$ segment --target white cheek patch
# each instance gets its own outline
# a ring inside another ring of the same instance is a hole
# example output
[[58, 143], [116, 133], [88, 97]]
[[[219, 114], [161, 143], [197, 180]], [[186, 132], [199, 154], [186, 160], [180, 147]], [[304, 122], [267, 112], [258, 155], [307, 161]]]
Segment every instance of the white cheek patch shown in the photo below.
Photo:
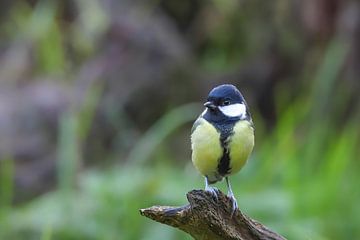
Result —
[[233, 104], [226, 106], [220, 106], [219, 108], [221, 112], [225, 115], [229, 117], [236, 117], [245, 118], [246, 116], [246, 108], [245, 104], [241, 104], [237, 103], [238, 104]]

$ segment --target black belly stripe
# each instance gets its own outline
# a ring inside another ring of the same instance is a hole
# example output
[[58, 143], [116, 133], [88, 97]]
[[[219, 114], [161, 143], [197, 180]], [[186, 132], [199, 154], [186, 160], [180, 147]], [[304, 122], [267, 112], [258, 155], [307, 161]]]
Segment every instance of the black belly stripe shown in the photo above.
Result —
[[223, 150], [223, 154], [221, 158], [217, 167], [218, 171], [218, 173], [222, 176], [224, 176], [230, 173], [231, 170], [230, 165], [230, 160], [229, 151], [227, 151], [224, 147]]
[[233, 126], [227, 127], [229, 128], [223, 129], [222, 129], [220, 137], [220, 141], [223, 151], [222, 157], [220, 159], [218, 166], [217, 165], [218, 173], [222, 176], [224, 176], [230, 173], [231, 172], [230, 163], [230, 153], [228, 145], [229, 143], [229, 139], [233, 133]]
[[228, 117], [224, 115], [219, 111], [214, 113], [207, 111], [203, 118], [209, 122], [217, 129], [220, 134], [220, 143], [223, 149], [223, 153], [218, 163], [217, 169], [217, 173], [214, 173], [217, 179], [215, 182], [219, 180], [223, 177], [231, 173], [230, 162], [230, 152], [228, 144], [229, 144], [229, 139], [233, 133], [234, 125], [241, 119], [238, 117]]

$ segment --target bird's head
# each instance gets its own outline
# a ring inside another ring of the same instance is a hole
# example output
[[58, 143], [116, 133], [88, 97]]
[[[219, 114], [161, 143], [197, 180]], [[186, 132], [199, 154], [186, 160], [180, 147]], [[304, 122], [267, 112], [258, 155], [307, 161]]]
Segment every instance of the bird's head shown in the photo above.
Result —
[[221, 116], [229, 118], [235, 118], [244, 119], [248, 117], [247, 105], [242, 95], [238, 89], [234, 86], [230, 84], [225, 84], [216, 87], [210, 91], [207, 100], [204, 104], [206, 108], [203, 114], [215, 115], [219, 117]]

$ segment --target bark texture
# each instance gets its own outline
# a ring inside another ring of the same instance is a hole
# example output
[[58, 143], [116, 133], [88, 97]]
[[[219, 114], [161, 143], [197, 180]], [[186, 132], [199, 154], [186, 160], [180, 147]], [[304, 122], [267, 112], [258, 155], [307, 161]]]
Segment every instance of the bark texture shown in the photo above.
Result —
[[231, 200], [221, 192], [217, 191], [219, 197], [216, 198], [208, 192], [201, 190], [193, 190], [186, 194], [189, 204], [181, 207], [159, 206], [155, 206], [140, 210], [141, 215], [145, 216], [155, 221], [175, 227], [180, 229], [191, 235], [195, 240], [285, 240], [285, 238], [274, 232], [258, 222], [245, 215], [238, 209], [232, 214], [232, 207]]

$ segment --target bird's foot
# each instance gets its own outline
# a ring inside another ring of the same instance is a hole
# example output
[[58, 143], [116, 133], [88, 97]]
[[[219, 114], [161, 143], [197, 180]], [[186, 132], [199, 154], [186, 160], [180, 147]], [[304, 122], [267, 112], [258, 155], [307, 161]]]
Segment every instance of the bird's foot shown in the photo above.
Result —
[[217, 193], [219, 190], [217, 188], [213, 187], [207, 185], [205, 188], [205, 191], [211, 193], [211, 194], [217, 201], [218, 197], [218, 193]]
[[232, 208], [231, 217], [232, 217], [236, 210], [237, 208], [238, 210], [238, 204], [236, 199], [232, 192], [230, 192], [229, 191], [228, 196], [230, 199], [232, 204]]

